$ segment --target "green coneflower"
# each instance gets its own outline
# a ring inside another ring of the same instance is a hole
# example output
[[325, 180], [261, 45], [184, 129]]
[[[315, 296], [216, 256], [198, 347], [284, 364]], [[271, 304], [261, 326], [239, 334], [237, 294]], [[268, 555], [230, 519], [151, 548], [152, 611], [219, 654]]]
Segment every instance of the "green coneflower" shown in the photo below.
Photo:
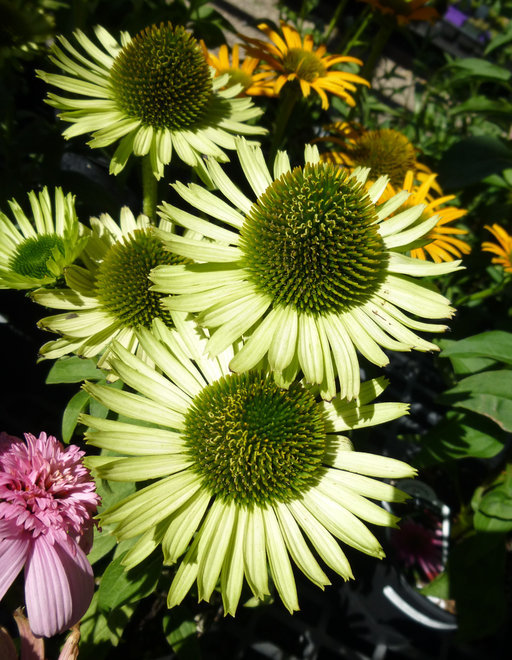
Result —
[[[305, 166], [291, 169], [287, 155], [281, 152], [276, 159], [272, 178], [259, 149], [248, 146], [242, 138], [237, 145], [241, 166], [257, 199], [253, 202], [237, 188], [215, 161], [208, 164], [211, 178], [233, 206], [196, 184], [173, 186], [186, 201], [214, 219], [203, 220], [164, 203], [161, 216], [207, 237], [211, 242], [161, 234], [170, 250], [199, 263], [158, 267], [150, 274], [156, 291], [173, 295], [162, 302], [168, 309], [199, 313], [198, 322], [214, 330], [206, 348], [214, 356], [242, 337], [246, 341], [229, 366], [239, 373], [255, 367], [266, 356], [282, 387], [293, 381], [300, 367], [308, 382], [320, 384], [323, 396], [330, 399], [336, 393], [335, 374], [339, 377], [341, 395], [350, 399], [359, 393], [359, 369], [356, 348], [370, 361], [383, 367], [389, 360], [380, 347], [395, 350], [437, 350], [435, 345], [421, 338], [411, 330], [443, 331], [445, 326], [426, 323], [416, 318], [441, 319], [452, 315], [449, 301], [431, 288], [415, 281], [415, 277], [453, 272], [460, 262], [432, 264], [402, 254], [436, 225], [436, 216], [416, 223], [425, 206], [419, 205], [393, 216], [409, 194], [402, 191], [380, 206], [377, 202], [388, 181], [382, 177], [366, 191], [367, 170], [348, 174], [332, 163], [321, 163], [316, 148], [306, 147]], [[219, 220], [231, 228], [219, 227]]]
[[92, 133], [91, 147], [104, 147], [121, 140], [110, 165], [111, 173], [118, 174], [124, 167], [130, 155], [149, 156], [155, 177], [161, 178], [165, 165], [170, 162], [174, 149], [180, 159], [191, 166], [201, 168], [203, 153], [221, 161], [229, 160], [223, 149], [234, 149], [234, 134], [263, 134], [266, 129], [246, 124], [248, 120], [259, 117], [262, 113], [249, 98], [235, 98], [241, 89], [238, 85], [222, 90], [229, 76], [214, 78], [198, 43], [183, 27], [164, 23], [148, 27], [133, 38], [122, 32], [120, 44], [102, 27], [95, 27], [95, 34], [104, 50], [99, 49], [80, 29], [73, 34], [85, 53], [84, 57], [65, 37], [58, 37], [62, 48], [54, 45], [51, 60], [65, 72], [65, 76], [38, 71], [38, 75], [49, 84], [72, 93], [72, 98], [49, 93], [47, 103], [63, 111], [59, 117], [73, 124], [62, 133], [68, 138], [87, 133]]
[[[31, 294], [34, 301], [47, 307], [64, 310], [61, 314], [44, 318], [38, 323], [39, 327], [63, 335], [58, 340], [47, 342], [40, 350], [41, 357], [55, 359], [72, 352], [85, 357], [94, 357], [104, 351], [98, 364], [101, 368], [108, 366], [108, 346], [114, 338], [132, 352], [138, 351], [138, 342], [134, 331], [140, 327], [150, 327], [154, 318], [159, 317], [171, 324], [170, 314], [160, 306], [161, 295], [149, 290], [151, 283], [147, 277], [152, 268], [160, 264], [183, 263], [183, 259], [167, 251], [146, 216], [140, 214], [136, 220], [129, 208], [123, 207], [119, 226], [107, 213], [90, 220], [93, 232], [83, 258], [86, 267], [72, 266], [66, 269], [65, 278], [68, 288], [56, 290], [38, 289]], [[165, 220], [160, 223], [161, 228], [171, 229]]]
[[82, 252], [87, 242], [89, 230], [78, 222], [72, 193], [65, 195], [60, 188], [56, 188], [53, 207], [47, 187], [38, 193], [31, 191], [28, 196], [32, 212], [27, 216], [15, 199], [11, 200], [9, 204], [15, 223], [10, 220], [8, 216], [0, 211], [0, 288], [9, 289], [30, 289], [54, 285], [62, 276], [65, 268], [74, 262]]
[[229, 372], [228, 364], [233, 353], [231, 348], [212, 361], [203, 357], [206, 339], [192, 322], [176, 316], [180, 339], [179, 343], [159, 319], [151, 330], [141, 329], [138, 341], [158, 371], [115, 344], [110, 361], [114, 372], [135, 392], [87, 383], [83, 388], [106, 407], [130, 419], [122, 422], [83, 415], [80, 420], [90, 428], [86, 435], [90, 444], [122, 455], [89, 457], [87, 463], [99, 478], [115, 481], [155, 481], [102, 513], [101, 526], [111, 526], [118, 540], [138, 538], [122, 561], [128, 568], [136, 565], [161, 544], [165, 564], [175, 564], [184, 555], [169, 590], [168, 607], [179, 604], [196, 581], [200, 600], [208, 600], [219, 581], [226, 613], [235, 614], [245, 580], [259, 600], [269, 593], [268, 572], [285, 606], [291, 611], [298, 609], [296, 587], [290, 558], [309, 579], [322, 588], [330, 582], [311, 550], [346, 580], [352, 577], [350, 566], [337, 540], [375, 557], [384, 557], [381, 545], [363, 522], [394, 527], [398, 519], [368, 499], [401, 501], [408, 496], [378, 478], [400, 478], [414, 475], [414, 469], [399, 460], [356, 451], [349, 439], [339, 434], [352, 429], [379, 424], [401, 416], [407, 407], [399, 403], [370, 403], [387, 386], [383, 377], [363, 384], [357, 401], [349, 402], [337, 398], [332, 404], [317, 399], [314, 389], [296, 381], [288, 390], [280, 389], [265, 371], [251, 371], [240, 375]]

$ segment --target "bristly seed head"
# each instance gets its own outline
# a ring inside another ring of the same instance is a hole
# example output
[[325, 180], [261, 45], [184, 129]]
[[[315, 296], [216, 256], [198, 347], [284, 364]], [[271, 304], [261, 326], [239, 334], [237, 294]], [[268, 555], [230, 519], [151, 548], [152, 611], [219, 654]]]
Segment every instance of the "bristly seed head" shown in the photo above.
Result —
[[139, 118], [144, 124], [157, 128], [166, 128], [172, 130], [181, 130], [189, 127], [201, 119], [212, 93], [211, 74], [207, 63], [195, 38], [181, 26], [174, 27], [169, 23], [158, 26], [154, 25], [143, 30], [124, 48], [116, 58], [111, 69], [111, 82], [114, 95], [119, 107], [131, 117]]
[[172, 327], [172, 321], [169, 313], [164, 310], [160, 304], [162, 294], [149, 290], [151, 283], [148, 276], [151, 270], [158, 265], [172, 265], [178, 263], [183, 263], [183, 259], [165, 250], [161, 242], [150, 229], [137, 229], [123, 240], [115, 243], [107, 253], [100, 266], [96, 278], [96, 296], [101, 304], [126, 327], [150, 327], [154, 318], [159, 317]]
[[392, 129], [383, 129], [364, 132], [355, 142], [348, 152], [355, 166], [371, 167], [371, 178], [375, 179], [383, 175], [389, 176], [391, 184], [395, 187], [401, 187], [407, 171], [415, 169], [416, 155], [414, 147], [405, 135]]
[[362, 185], [347, 177], [346, 173], [329, 162], [295, 168], [273, 182], [253, 206], [241, 230], [240, 248], [243, 254], [242, 264], [258, 289], [272, 298], [274, 305], [290, 305], [299, 311], [313, 315], [343, 312], [366, 301], [378, 288], [385, 277], [388, 257], [376, 223], [375, 208]]
[[322, 77], [326, 75], [326, 68], [318, 56], [312, 52], [304, 50], [301, 48], [291, 48], [286, 54], [283, 59], [283, 67], [287, 73], [295, 73], [301, 79], [309, 83], [313, 83], [318, 77]]
[[63, 256], [65, 253], [64, 243], [61, 237], [56, 234], [43, 234], [36, 237], [31, 237], [26, 239], [16, 247], [15, 251], [11, 257], [9, 265], [12, 270], [19, 275], [40, 279], [55, 276], [49, 270], [47, 264], [52, 257], [56, 248]]
[[310, 392], [297, 383], [293, 383], [289, 390], [279, 389], [272, 378], [258, 372], [247, 372], [243, 374], [231, 374], [204, 388], [194, 399], [185, 419], [184, 435], [187, 445], [187, 452], [193, 461], [195, 470], [213, 495], [248, 506], [284, 502], [300, 495], [317, 482], [323, 471], [322, 463], [326, 452], [326, 435], [323, 411]]

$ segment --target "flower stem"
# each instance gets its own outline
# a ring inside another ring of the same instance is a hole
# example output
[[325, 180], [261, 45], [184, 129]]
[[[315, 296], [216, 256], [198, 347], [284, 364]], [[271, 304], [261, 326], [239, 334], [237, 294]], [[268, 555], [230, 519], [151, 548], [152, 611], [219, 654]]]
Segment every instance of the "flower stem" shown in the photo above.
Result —
[[143, 198], [143, 213], [148, 216], [148, 217], [153, 224], [156, 219], [156, 215], [157, 193], [158, 183], [153, 173], [149, 155], [145, 155], [142, 160], [142, 176]]
[[371, 12], [368, 6], [363, 12], [360, 20], [356, 30], [350, 37], [346, 45], [343, 47], [342, 54], [345, 55], [349, 54], [352, 48], [366, 28], [371, 18]]
[[325, 43], [327, 43], [329, 39], [345, 8], [349, 0], [340, 0], [340, 1], [331, 19], [326, 32], [323, 38]]
[[371, 83], [374, 70], [383, 50], [387, 43], [395, 25], [390, 21], [383, 21], [375, 37], [370, 53], [363, 66], [360, 75], [365, 78]]
[[270, 148], [270, 161], [273, 160], [279, 147], [281, 146], [286, 128], [293, 109], [299, 97], [298, 91], [294, 85], [286, 84], [282, 91], [281, 101], [277, 110], [277, 116], [273, 132], [273, 135]]
[[461, 305], [483, 300], [489, 297], [497, 295], [499, 293], [510, 283], [511, 279], [509, 276], [504, 276], [504, 278], [499, 282], [492, 285], [481, 291], [471, 294], [464, 295], [452, 303], [457, 307]]

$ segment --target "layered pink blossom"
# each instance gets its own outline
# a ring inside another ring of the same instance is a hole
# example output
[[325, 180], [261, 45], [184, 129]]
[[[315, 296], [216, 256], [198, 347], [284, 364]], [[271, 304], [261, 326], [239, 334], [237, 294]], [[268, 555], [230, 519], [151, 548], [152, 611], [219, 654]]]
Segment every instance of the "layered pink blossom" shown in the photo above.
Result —
[[88, 607], [92, 597], [94, 586], [92, 569], [86, 557], [91, 545], [93, 528], [92, 518], [99, 500], [89, 472], [82, 462], [83, 453], [75, 444], [64, 448], [55, 438], [43, 432], [38, 438], [28, 433], [24, 435], [27, 442], [0, 432], [0, 600], [25, 565], [25, 599], [30, 626], [35, 635], [49, 637], [68, 628], [80, 619]]

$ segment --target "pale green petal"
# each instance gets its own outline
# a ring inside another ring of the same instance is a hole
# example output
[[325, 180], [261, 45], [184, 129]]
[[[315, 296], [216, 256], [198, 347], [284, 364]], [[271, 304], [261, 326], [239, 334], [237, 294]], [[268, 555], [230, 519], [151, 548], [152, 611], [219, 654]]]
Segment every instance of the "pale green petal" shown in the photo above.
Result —
[[159, 455], [174, 453], [180, 453], [184, 448], [184, 443], [179, 433], [163, 429], [152, 428], [106, 419], [97, 418], [83, 413], [79, 418], [79, 422], [97, 431], [89, 430], [84, 434], [88, 443], [94, 446], [124, 454], [136, 456]]
[[191, 540], [196, 532], [199, 528], [202, 520], [212, 496], [205, 489], [200, 489], [181, 507], [176, 511], [171, 520], [162, 541], [162, 549], [164, 557], [164, 563], [170, 565], [174, 564], [177, 560], [187, 549]]
[[340, 485], [346, 487], [362, 496], [381, 501], [396, 502], [403, 502], [410, 498], [410, 495], [387, 483], [362, 475], [338, 469], [332, 469], [327, 471], [323, 478], [331, 482], [336, 485]]
[[371, 201], [375, 204], [377, 203], [388, 184], [389, 180], [388, 176], [380, 176], [371, 186], [368, 190], [368, 195]]
[[364, 475], [385, 478], [408, 478], [413, 477], [417, 474], [417, 470], [404, 462], [399, 460], [370, 453], [362, 452], [349, 452], [339, 451], [334, 458], [332, 465], [340, 469], [358, 473]]
[[358, 406], [354, 404], [354, 407], [340, 405], [340, 399], [336, 398], [331, 403], [333, 407], [326, 408], [327, 417], [331, 425], [331, 430], [338, 432], [371, 426], [379, 425], [398, 418], [407, 414], [409, 408], [408, 404], [404, 403], [387, 402]]
[[299, 609], [295, 580], [293, 573], [286, 546], [273, 509], [269, 508], [262, 511], [265, 530], [265, 540], [269, 566], [273, 581], [280, 596], [285, 606], [291, 613]]
[[241, 252], [238, 248], [217, 243], [212, 243], [205, 240], [200, 240], [190, 239], [180, 236], [174, 235], [169, 240], [167, 244], [168, 249], [176, 254], [198, 261], [205, 262], [216, 262], [220, 263], [229, 262], [235, 262], [239, 260], [241, 256]]
[[247, 277], [247, 272], [237, 264], [182, 264], [170, 266], [162, 265], [153, 269], [150, 274], [150, 279], [155, 283], [151, 290], [172, 294], [190, 294], [239, 283]]
[[244, 570], [244, 560], [243, 551], [247, 512], [245, 508], [236, 507], [233, 534], [226, 554], [221, 576], [221, 590], [224, 609], [225, 613], [230, 614], [234, 616], [239, 602], [243, 584]]
[[[226, 174], [218, 162], [210, 158], [208, 161], [208, 169], [211, 177], [214, 183], [225, 196], [228, 199], [245, 214], [249, 213], [253, 204], [240, 190]], [[244, 220], [243, 216], [240, 216], [239, 225], [233, 225], [240, 229], [243, 225]]]
[[85, 338], [102, 331], [112, 326], [113, 320], [109, 313], [97, 308], [83, 310], [72, 313], [55, 315], [43, 318], [38, 323], [38, 327], [74, 338]]
[[142, 481], [167, 476], [188, 468], [193, 461], [181, 454], [171, 454], [173, 455], [143, 456], [130, 457], [88, 456], [83, 461], [99, 478], [114, 481]]
[[272, 369], [281, 372], [290, 364], [297, 351], [298, 315], [294, 308], [290, 306], [281, 306], [275, 308], [272, 312], [276, 314], [277, 319], [276, 323], [277, 327], [272, 339], [269, 349], [268, 358], [270, 365]]
[[244, 540], [243, 556], [244, 560], [244, 570], [247, 582], [255, 596], [260, 600], [269, 594], [265, 544], [266, 546], [265, 533], [265, 529], [262, 512], [260, 508], [256, 506], [247, 512]]
[[357, 321], [362, 330], [364, 328], [365, 333], [376, 342], [388, 350], [401, 351], [410, 351], [410, 344], [400, 342], [394, 339], [381, 328], [368, 313], [368, 309], [365, 305], [365, 308], [354, 308], [350, 313], [353, 319]]
[[257, 197], [263, 194], [272, 182], [272, 178], [269, 172], [262, 152], [260, 148], [256, 146], [251, 146], [244, 138], [240, 137], [236, 139], [237, 149], [243, 171], [247, 180]]
[[89, 383], [85, 383], [83, 387], [88, 393], [108, 408], [113, 411], [138, 420], [169, 427], [176, 430], [182, 430], [184, 425], [183, 415], [146, 398], [129, 392], [119, 391], [111, 387]]
[[278, 503], [273, 506], [279, 523], [280, 529], [291, 557], [300, 569], [313, 583], [322, 588], [326, 585], [330, 584], [330, 580], [321, 569], [308, 547], [296, 522], [286, 505], [282, 503]]
[[376, 525], [390, 527], [397, 527], [398, 518], [383, 508], [370, 501], [347, 488], [345, 488], [338, 483], [333, 483], [327, 480], [322, 479], [315, 488], [325, 497], [330, 499], [347, 509], [351, 513], [365, 521]]
[[189, 184], [186, 186], [178, 182], [172, 185], [184, 200], [193, 206], [213, 217], [237, 228], [241, 227], [244, 221], [243, 216], [228, 204], [215, 195], [196, 184]]
[[239, 305], [234, 306], [234, 313], [238, 315], [234, 317], [231, 321], [224, 324], [213, 333], [207, 344], [207, 353], [212, 357], [227, 349], [231, 344], [242, 336], [244, 332], [248, 329], [261, 318], [271, 303], [267, 296], [253, 294], [241, 300]]
[[392, 304], [389, 302], [375, 296], [374, 299], [368, 302], [364, 307], [367, 314], [373, 318], [384, 311], [386, 317], [399, 322], [401, 325], [415, 330], [431, 332], [442, 332], [447, 329], [447, 325], [428, 323], [416, 319], [412, 319]]
[[[337, 538], [360, 551], [381, 558], [385, 555], [383, 550], [375, 537], [359, 519], [343, 507], [337, 504], [314, 488], [313, 488], [303, 496], [302, 501], [305, 506], [316, 519]], [[346, 452], [350, 455], [356, 452]]]
[[324, 371], [323, 364], [323, 356], [315, 318], [307, 314], [298, 314], [298, 339], [297, 348], [299, 363], [304, 373], [306, 380], [311, 383], [322, 383]]
[[[380, 235], [385, 239], [391, 239], [396, 235], [404, 231], [408, 227], [416, 222], [421, 216], [426, 206], [425, 204], [419, 204], [406, 209], [387, 220], [382, 223], [379, 228]], [[385, 240], [385, 244], [389, 247], [387, 241]]]
[[405, 310], [421, 317], [434, 319], [450, 317], [454, 311], [449, 305], [449, 300], [440, 294], [416, 283], [404, 276], [388, 275], [385, 282], [381, 286], [376, 295], [396, 305]]
[[254, 332], [241, 349], [230, 362], [230, 369], [237, 373], [246, 371], [254, 366], [264, 357], [268, 350], [274, 336], [280, 328], [281, 319], [282, 315], [277, 310], [271, 310], [267, 316], [263, 319]]
[[[193, 496], [200, 487], [198, 477], [192, 471], [188, 470], [171, 476], [172, 482], [166, 481], [167, 488], [162, 488], [162, 495], [153, 492], [151, 497], [147, 496], [141, 505], [120, 521], [114, 531], [119, 540], [125, 539], [137, 536], [169, 516]], [[102, 524], [111, 524], [114, 516], [119, 518], [122, 509], [117, 509], [113, 515], [108, 511], [101, 515]], [[139, 495], [144, 491], [139, 491]]]
[[168, 593], [167, 606], [170, 609], [180, 604], [188, 593], [198, 574], [198, 567], [197, 552], [200, 536], [197, 535], [183, 560], [180, 565], [172, 582]]
[[305, 145], [304, 154], [305, 163], [310, 164], [316, 164], [320, 162], [320, 156], [318, 148], [316, 145], [312, 145], [308, 143]]
[[449, 262], [436, 263], [420, 259], [410, 257], [394, 252], [390, 252], [389, 256], [388, 269], [389, 272], [397, 273], [414, 276], [434, 276], [446, 274], [446, 273], [464, 269], [461, 265], [461, 260], [456, 260]]
[[34, 302], [47, 307], [51, 307], [55, 309], [90, 309], [98, 306], [98, 301], [94, 298], [88, 298], [71, 289], [47, 289], [41, 288], [31, 293], [30, 296]]
[[149, 153], [149, 152], [153, 138], [153, 127], [142, 124], [134, 135], [133, 150], [134, 154], [138, 156], [143, 156]]
[[274, 179], [278, 179], [282, 175], [291, 171], [291, 167], [289, 157], [285, 151], [278, 151], [275, 158], [274, 163], [273, 171]]
[[128, 570], [139, 564], [151, 554], [160, 544], [168, 524], [168, 520], [164, 519], [158, 523], [155, 527], [147, 530], [130, 548], [123, 558], [121, 564]]
[[390, 250], [410, 245], [412, 243], [426, 236], [437, 224], [438, 218], [437, 216], [433, 216], [404, 231], [392, 235], [384, 239], [384, 245]]
[[338, 317], [333, 314], [330, 314], [320, 319], [324, 329], [330, 345], [336, 366], [339, 383], [339, 396], [349, 400], [358, 396], [360, 383], [359, 365], [355, 349], [350, 339], [347, 335]]
[[344, 327], [348, 335], [355, 346], [363, 356], [367, 358], [369, 361], [382, 367], [389, 363], [389, 359], [370, 335], [365, 330], [363, 326], [358, 321], [356, 316], [350, 311], [340, 316], [339, 320]]
[[345, 555], [331, 534], [307, 509], [300, 501], [291, 501], [286, 505], [309, 539], [311, 543], [319, 555], [328, 566], [339, 574], [346, 580], [354, 577], [353, 576], [350, 565]]
[[228, 549], [235, 520], [236, 506], [232, 503], [226, 503], [217, 497], [211, 506], [201, 530], [198, 551], [198, 593], [199, 599], [208, 601], [217, 583]]
[[[395, 195], [390, 199], [381, 205], [377, 206], [376, 213], [378, 221], [382, 221], [390, 215], [401, 206], [407, 200], [410, 195], [411, 194], [404, 190]], [[381, 228], [385, 226], [386, 223], [382, 223]]]
[[[179, 209], [165, 202], [160, 207], [160, 215], [165, 218], [169, 218], [173, 222], [214, 240], [233, 245], [237, 245], [239, 241], [239, 234], [223, 228], [209, 221], [197, 217]], [[165, 245], [167, 240], [172, 240], [174, 235], [170, 235], [163, 232], [157, 232]]]

